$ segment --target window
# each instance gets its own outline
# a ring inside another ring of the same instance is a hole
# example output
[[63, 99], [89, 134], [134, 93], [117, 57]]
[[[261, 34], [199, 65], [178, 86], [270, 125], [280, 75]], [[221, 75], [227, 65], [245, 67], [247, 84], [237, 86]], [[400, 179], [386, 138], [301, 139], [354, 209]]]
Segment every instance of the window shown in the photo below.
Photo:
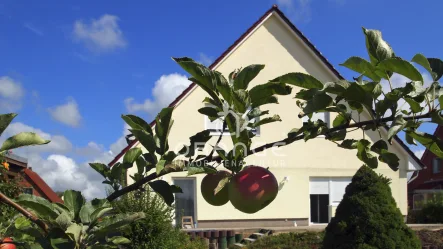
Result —
[[196, 216], [196, 185], [195, 178], [190, 178], [186, 179], [182, 178], [183, 179], [173, 179], [174, 184], [180, 187], [183, 191], [183, 193], [175, 193], [175, 214], [176, 224], [180, 224], [182, 217], [187, 216], [192, 217], [193, 221], [197, 223]]
[[[212, 121], [205, 115], [204, 118], [205, 125], [205, 129], [210, 131], [211, 133], [211, 135], [220, 135], [223, 128], [223, 122], [224, 118], [223, 117], [219, 117], [219, 118]], [[256, 128], [251, 128], [247, 127], [248, 130], [250, 130], [256, 134], [258, 134], [258, 129]], [[226, 127], [223, 132], [225, 135], [229, 134], [229, 129], [230, 128]], [[254, 123], [259, 120], [256, 118], [251, 120], [250, 119], [249, 123]], [[204, 106], [209, 107], [214, 107], [211, 105], [207, 104]], [[250, 109], [247, 110], [250, 111]]]
[[351, 180], [352, 179], [346, 178], [342, 178], [344, 179], [332, 179], [331, 184], [331, 191], [330, 189], [331, 197], [331, 203], [335, 204], [339, 204], [343, 198], [343, 195], [344, 197], [346, 187], [350, 184]]
[[33, 193], [33, 188], [31, 187], [29, 188], [23, 188], [23, 192], [24, 194], [28, 194], [32, 195]]
[[442, 172], [442, 160], [439, 158], [434, 158], [433, 161], [433, 171], [432, 169], [433, 174], [437, 174], [441, 172]]
[[[327, 124], [329, 127], [329, 113], [327, 112], [322, 112], [320, 113], [313, 113], [311, 120], [313, 122], [318, 121], [316, 120], [321, 120]], [[303, 123], [308, 122], [308, 116], [304, 116], [302, 119], [302, 121]]]
[[424, 195], [422, 194], [414, 194], [413, 197], [413, 209], [416, 210], [420, 210], [422, 207], [424, 203]]

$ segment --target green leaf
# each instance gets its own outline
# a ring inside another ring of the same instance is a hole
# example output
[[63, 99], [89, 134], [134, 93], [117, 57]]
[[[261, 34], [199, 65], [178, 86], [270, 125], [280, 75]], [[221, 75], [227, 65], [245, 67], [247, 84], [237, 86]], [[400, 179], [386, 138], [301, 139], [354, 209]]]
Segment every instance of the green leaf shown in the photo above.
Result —
[[179, 186], [175, 185], [170, 185], [171, 192], [174, 193], [183, 193], [183, 191]]
[[348, 102], [352, 101], [363, 104], [369, 111], [372, 107], [372, 101], [373, 99], [371, 95], [365, 91], [365, 89], [360, 85], [356, 83], [354, 83], [350, 85], [350, 86], [343, 95], [343, 96]]
[[190, 137], [190, 145], [188, 146], [183, 147], [179, 152], [179, 154], [181, 154], [187, 157], [191, 157], [195, 155], [195, 152], [197, 144], [204, 144], [211, 139], [210, 131], [208, 130], [204, 130], [206, 131], [199, 132], [196, 134]]
[[120, 236], [115, 236], [113, 237], [112, 237], [108, 239], [109, 241], [110, 242], [116, 245], [130, 244], [131, 242], [130, 240], [124, 237]]
[[360, 57], [350, 57], [350, 58], [340, 65], [346, 67], [350, 69], [366, 76], [374, 81], [378, 82], [382, 79], [375, 73], [376, 69], [371, 63]]
[[404, 100], [410, 105], [412, 113], [418, 113], [422, 111], [423, 109], [420, 105], [420, 103], [419, 103], [413, 99], [412, 98], [404, 97]]
[[[259, 106], [263, 103], [270, 100], [273, 96], [276, 100], [276, 97], [272, 95], [287, 95], [291, 94], [292, 90], [292, 88], [284, 83], [274, 82], [269, 82], [267, 83], [258, 85], [252, 88], [249, 92], [250, 99], [253, 106]], [[275, 103], [271, 101], [270, 103]]]
[[0, 136], [9, 125], [12, 121], [12, 120], [18, 115], [14, 113], [11, 113], [7, 114], [1, 114], [0, 117]]
[[443, 61], [441, 59], [435, 58], [428, 58], [429, 63], [432, 70], [436, 75], [437, 76], [433, 79], [436, 81], [437, 81], [442, 77], [443, 73]]
[[16, 202], [26, 208], [30, 209], [36, 213], [40, 218], [54, 220], [58, 217], [59, 214], [54, 210], [54, 208], [49, 201], [41, 197], [27, 194], [20, 194]]
[[123, 160], [123, 164], [128, 165], [130, 165], [125, 167], [125, 168], [129, 168], [133, 166], [134, 162], [142, 155], [142, 151], [140, 148], [136, 147], [134, 148], [132, 148], [125, 153]]
[[357, 156], [358, 158], [370, 167], [373, 168], [377, 168], [378, 164], [378, 162], [377, 157], [370, 152], [369, 151], [369, 147], [370, 143], [369, 141], [365, 139], [362, 139], [357, 142], [357, 151], [358, 149]]
[[138, 213], [133, 213], [129, 214], [129, 213], [120, 214], [110, 217], [108, 217], [101, 222], [100, 221], [100, 226], [97, 227], [91, 230], [91, 234], [96, 238], [94, 239], [99, 239], [103, 238], [108, 235], [118, 231], [135, 221], [145, 218], [145, 214], [142, 212], [136, 212]]
[[441, 95], [442, 96], [439, 96], [438, 100], [440, 108], [439, 106], [440, 111], [441, 110], [443, 109], [443, 95]]
[[64, 230], [66, 230], [72, 223], [72, 218], [68, 213], [64, 212], [63, 211], [55, 220], [55, 221], [60, 228]]
[[[344, 80], [339, 80], [335, 82], [327, 82], [325, 83], [323, 88], [322, 91], [329, 93], [340, 95], [343, 94], [350, 85], [350, 84], [348, 81]], [[310, 89], [307, 91], [312, 90], [317, 90], [315, 89]]]
[[235, 90], [232, 95], [232, 102], [236, 111], [240, 113], [245, 113], [251, 102], [248, 92], [245, 90], [239, 89], [241, 90]]
[[94, 169], [95, 171], [99, 173], [104, 177], [106, 177], [106, 172], [110, 171], [109, 170], [108, 166], [102, 163], [89, 163], [90, 167]]
[[284, 83], [297, 86], [303, 88], [310, 89], [314, 88], [321, 89], [323, 88], [323, 84], [318, 80], [314, 77], [310, 75], [298, 72], [294, 72], [296, 73], [289, 73], [276, 78], [270, 81], [273, 82], [277, 82]]
[[242, 89], [246, 90], [247, 89], [249, 84], [258, 74], [263, 68], [264, 70], [265, 65], [254, 64], [246, 67], [239, 72], [234, 79], [234, 90]]
[[359, 141], [354, 139], [348, 139], [344, 140], [340, 145], [337, 145], [342, 148], [349, 149], [356, 149], [357, 147], [357, 145]]
[[381, 139], [379, 140], [371, 146], [371, 151], [376, 152], [374, 153], [380, 154], [382, 150], [387, 150], [388, 148], [388, 144], [383, 140]]
[[434, 80], [437, 76], [437, 74], [436, 73], [432, 71], [432, 69], [428, 60], [424, 55], [419, 53], [414, 56], [411, 61], [416, 63], [420, 65], [428, 71], [431, 75]]
[[130, 131], [137, 139], [142, 145], [145, 149], [151, 153], [155, 153], [156, 148], [156, 144], [153, 136], [147, 132], [143, 130], [135, 129], [130, 129]]
[[157, 148], [157, 153], [161, 155], [163, 155], [169, 148], [168, 142], [168, 138], [171, 126], [172, 126], [173, 122], [171, 119], [173, 110], [175, 108], [169, 107], [171, 108], [163, 108], [156, 118], [156, 122], [155, 129], [156, 134], [155, 134], [159, 141], [159, 145]]
[[425, 147], [438, 157], [443, 158], [443, 141], [436, 136], [426, 133], [415, 131], [408, 131], [407, 134]]
[[48, 144], [51, 140], [46, 140], [42, 138], [37, 134], [32, 132], [23, 132], [9, 138], [5, 140], [0, 149], [0, 152], [9, 150], [25, 146], [38, 145]]
[[252, 127], [258, 127], [262, 125], [275, 122], [280, 121], [282, 121], [279, 115], [273, 115], [275, 116], [264, 118], [265, 119], [260, 119], [259, 121], [252, 124]]
[[346, 114], [340, 113], [336, 116], [336, 117], [333, 122], [333, 127], [335, 127], [346, 124], [347, 123], [351, 120], [351, 114], [349, 113], [344, 113]]
[[134, 115], [122, 115], [121, 117], [132, 129], [143, 130], [152, 135], [153, 134], [151, 126], [146, 121], [139, 117]]
[[222, 178], [219, 182], [217, 186], [214, 190], [214, 195], [217, 195], [223, 188], [227, 187], [226, 185], [228, 184], [231, 177], [229, 176]]
[[367, 51], [373, 65], [376, 65], [377, 63], [393, 57], [395, 56], [393, 51], [389, 44], [385, 41], [383, 40], [381, 32], [377, 30], [371, 30], [363, 28], [362, 28], [365, 36]]
[[414, 140], [407, 131], [405, 134], [405, 139], [408, 144], [413, 145], [417, 145]]
[[399, 116], [396, 116], [389, 129], [388, 134], [388, 141], [391, 141], [394, 136], [399, 132], [405, 128], [407, 124], [408, 123], [404, 120], [402, 115], [397, 115]]
[[219, 111], [212, 107], [203, 107], [198, 110], [198, 112], [209, 117], [210, 120], [213, 121], [218, 118], [219, 118]]
[[399, 166], [399, 160], [400, 160], [397, 155], [388, 151], [386, 150], [388, 149], [382, 149], [380, 153], [379, 160], [382, 162], [386, 163], [392, 170], [397, 171]]
[[145, 170], [148, 165], [148, 164], [144, 158], [143, 157], [139, 157], [136, 159], [137, 171], [139, 174], [143, 174]]
[[436, 111], [432, 112], [431, 113], [431, 121], [434, 123], [441, 125], [443, 125], [443, 118], [442, 118], [440, 113], [438, 112], [434, 112]]
[[215, 168], [208, 166], [190, 166], [189, 168], [188, 166], [188, 171], [187, 176], [189, 176], [197, 174], [213, 174], [217, 173], [217, 170]]
[[165, 203], [169, 206], [171, 206], [174, 201], [174, 196], [170, 186], [166, 181], [162, 180], [155, 180], [157, 181], [148, 182], [149, 186], [164, 199]]
[[66, 230], [66, 234], [72, 238], [70, 239], [72, 239], [78, 243], [80, 242], [80, 235], [82, 230], [82, 226], [78, 224], [74, 223], [73, 222]]
[[372, 96], [372, 98], [377, 99], [382, 93], [382, 87], [380, 83], [378, 82], [370, 82], [366, 83], [361, 85], [361, 86], [363, 90], [366, 90], [364, 91]]
[[19, 230], [22, 229], [29, 227], [32, 225], [31, 221], [26, 218], [22, 216], [21, 216], [17, 218], [14, 223], [15, 228]]
[[327, 139], [331, 141], [340, 141], [345, 139], [346, 135], [346, 130], [341, 130], [337, 131], [330, 133], [327, 134]]
[[166, 160], [161, 160], [157, 163], [156, 168], [156, 172], [158, 176], [163, 169], [164, 169], [166, 162]]
[[75, 242], [72, 240], [70, 238], [63, 230], [59, 229], [51, 229], [51, 230], [48, 236], [49, 238], [50, 243], [52, 247], [52, 249], [60, 249], [75, 248]]
[[377, 66], [377, 68], [390, 72], [394, 72], [398, 74], [402, 75], [412, 80], [417, 81], [423, 82], [423, 78], [420, 72], [409, 62], [400, 58], [396, 57], [392, 58], [390, 58], [380, 62]]
[[306, 106], [303, 109], [304, 114], [310, 114], [324, 109], [331, 105], [332, 105], [333, 101], [332, 97], [331, 97], [327, 94], [324, 92], [318, 92], [318, 93], [314, 95], [312, 99], [311, 99], [306, 102]]
[[69, 208], [73, 213], [74, 211], [74, 218], [76, 221], [78, 220], [80, 211], [82, 207], [85, 203], [85, 200], [80, 191], [70, 190], [66, 190], [64, 193], [63, 198], [65, 206]]
[[113, 210], [113, 208], [112, 207], [108, 207], [104, 206], [96, 209], [94, 211], [90, 216], [91, 224], [96, 224], [99, 218], [101, 218], [106, 214]]

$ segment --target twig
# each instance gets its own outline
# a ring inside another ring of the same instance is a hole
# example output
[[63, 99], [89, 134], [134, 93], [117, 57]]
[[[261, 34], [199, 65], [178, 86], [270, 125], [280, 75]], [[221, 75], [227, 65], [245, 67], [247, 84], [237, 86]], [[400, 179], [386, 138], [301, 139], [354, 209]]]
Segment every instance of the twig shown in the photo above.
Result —
[[41, 228], [45, 233], [46, 235], [48, 232], [48, 226], [44, 222], [34, 215], [25, 209], [21, 206], [10, 199], [7, 196], [0, 192], [0, 201], [12, 207], [22, 214], [23, 215]]
[[[171, 172], [179, 172], [174, 170], [169, 172], [161, 173], [158, 176], [155, 172], [149, 175], [134, 183], [114, 192], [106, 198], [108, 201], [112, 201], [129, 192], [136, 190], [141, 186], [148, 182]], [[296, 141], [301, 140], [305, 137], [302, 134], [292, 138], [286, 138], [279, 141], [272, 142], [258, 147], [254, 149], [247, 151], [246, 155], [251, 155], [265, 150], [276, 146], [279, 147], [290, 144]], [[374, 123], [374, 120], [367, 120], [369, 121], [364, 121], [350, 124], [350, 123], [345, 124], [332, 128], [327, 131], [325, 135], [341, 130], [351, 128], [361, 128], [367, 125], [375, 124]], [[424, 115], [404, 117], [404, 121], [412, 120], [416, 120], [423, 119], [431, 117], [431, 112]], [[389, 116], [391, 117], [382, 118], [375, 120], [375, 123], [378, 126], [382, 126], [383, 124], [394, 120], [395, 116]], [[211, 161], [221, 162], [222, 158], [220, 156], [216, 156], [211, 159]], [[196, 162], [200, 162], [206, 159], [206, 156], [205, 158], [204, 158]]]

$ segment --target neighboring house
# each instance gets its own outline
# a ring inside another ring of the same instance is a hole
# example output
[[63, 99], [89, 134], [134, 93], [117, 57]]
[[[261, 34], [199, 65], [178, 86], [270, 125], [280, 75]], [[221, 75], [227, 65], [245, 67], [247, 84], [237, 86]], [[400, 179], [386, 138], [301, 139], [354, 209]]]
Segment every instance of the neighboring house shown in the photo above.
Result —
[[[422, 170], [414, 172], [408, 184], [408, 194], [409, 206], [413, 209], [420, 209], [424, 203], [432, 199], [435, 195], [437, 193], [443, 194], [443, 159], [437, 157], [437, 156], [427, 149], [422, 156], [421, 161], [424, 166]], [[438, 126], [433, 134], [441, 139], [443, 139], [443, 126]]]
[[[337, 147], [334, 143], [323, 139], [314, 139], [307, 142], [299, 141], [274, 151], [270, 149], [259, 155], [253, 155], [246, 158], [247, 164], [269, 167], [279, 182], [286, 180], [276, 199], [267, 207], [254, 214], [246, 214], [237, 210], [229, 203], [220, 207], [215, 207], [206, 203], [200, 192], [200, 184], [204, 175], [197, 175], [186, 177], [186, 172], [167, 175], [161, 178], [184, 189], [182, 194], [176, 194], [176, 210], [184, 210], [184, 215], [192, 216], [199, 228], [243, 227], [302, 226], [329, 222], [342, 198], [346, 187], [355, 173], [362, 164], [356, 156], [356, 150], [348, 150]], [[251, 83], [251, 87], [259, 83], [264, 83], [281, 75], [291, 72], [309, 73], [324, 82], [344, 79], [339, 73], [277, 7], [273, 6], [209, 67], [227, 76], [233, 70], [253, 64], [265, 64], [265, 68]], [[169, 147], [177, 151], [185, 144], [189, 144], [189, 137], [205, 129], [213, 129], [220, 126], [220, 122], [211, 122], [197, 111], [203, 105], [202, 101], [207, 94], [193, 83], [169, 106], [176, 108], [173, 113], [174, 124], [170, 133]], [[294, 87], [293, 92], [290, 96], [279, 96], [279, 105], [267, 105], [262, 108], [268, 110], [273, 114], [279, 114], [283, 121], [262, 126], [256, 131], [258, 136], [253, 139], [253, 147], [285, 138], [292, 128], [301, 127], [303, 120], [297, 117], [300, 111], [293, 96], [300, 88]], [[393, 195], [403, 215], [407, 216], [407, 173], [421, 168], [419, 159], [396, 137], [389, 149], [400, 157], [400, 166], [398, 171], [393, 171], [385, 164], [381, 163], [376, 171], [392, 179], [391, 187]], [[109, 164], [110, 166], [122, 160], [124, 153], [131, 148], [140, 144], [134, 140]], [[213, 132], [214, 136], [203, 149], [202, 153], [209, 153], [218, 138], [218, 132]], [[233, 147], [229, 136], [224, 136], [220, 144], [227, 151]], [[331, 124], [335, 116], [334, 112], [316, 116]], [[367, 139], [374, 141], [379, 139], [378, 132], [365, 131]], [[347, 138], [362, 138], [362, 131], [348, 133]], [[362, 34], [360, 46], [364, 49], [364, 38]], [[128, 173], [133, 174], [137, 167], [132, 167]], [[368, 119], [369, 115], [364, 114], [361, 119]], [[386, 138], [387, 133], [384, 129], [381, 134]], [[128, 184], [133, 183], [132, 179], [128, 178]]]
[[36, 172], [32, 171], [32, 167], [28, 167], [28, 163], [26, 158], [21, 157], [11, 153], [9, 153], [5, 158], [9, 165], [9, 170], [6, 172], [10, 180], [11, 179], [19, 177], [22, 179], [19, 183], [23, 188], [23, 193], [30, 194], [42, 197], [52, 202], [56, 202], [63, 203], [62, 199], [54, 192]]

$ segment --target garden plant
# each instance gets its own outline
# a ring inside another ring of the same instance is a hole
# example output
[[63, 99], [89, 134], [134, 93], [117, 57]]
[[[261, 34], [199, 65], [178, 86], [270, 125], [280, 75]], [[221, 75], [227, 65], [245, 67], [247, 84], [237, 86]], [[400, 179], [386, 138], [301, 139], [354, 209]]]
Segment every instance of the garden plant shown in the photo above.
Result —
[[[298, 72], [289, 73], [250, 88], [250, 83], [265, 66], [261, 65], [251, 65], [235, 71], [226, 78], [219, 72], [211, 70], [189, 58], [174, 58], [175, 62], [191, 75], [190, 80], [207, 93], [204, 103], [209, 105], [197, 110], [211, 120], [223, 119], [223, 128], [229, 129], [234, 146], [232, 150], [224, 151], [219, 146], [221, 135], [213, 146], [213, 150], [205, 156], [196, 151], [196, 144], [207, 143], [211, 137], [209, 130], [202, 131], [190, 137], [190, 144], [177, 151], [170, 150], [168, 141], [171, 129], [178, 129], [185, 124], [173, 124], [172, 115], [174, 107], [164, 108], [156, 117], [154, 126], [134, 115], [121, 115], [130, 128], [130, 132], [146, 150], [136, 147], [127, 151], [122, 161], [111, 166], [101, 163], [90, 163], [91, 167], [103, 176], [103, 183], [112, 187], [112, 193], [105, 199], [87, 203], [77, 191], [64, 192], [65, 205], [43, 203], [41, 199], [25, 196], [12, 200], [0, 192], [0, 200], [18, 211], [38, 228], [44, 239], [48, 240], [53, 248], [68, 248], [59, 246], [68, 244], [73, 248], [103, 248], [105, 243], [111, 246], [129, 241], [119, 235], [113, 237], [113, 230], [144, 216], [138, 213], [105, 216], [99, 221], [109, 204], [134, 191], [142, 191], [145, 185], [161, 196], [168, 206], [174, 203], [174, 194], [183, 191], [178, 187], [158, 178], [169, 173], [187, 171], [189, 175], [204, 174], [217, 180], [217, 184], [203, 184], [201, 187], [208, 202], [217, 205], [222, 205], [230, 201], [236, 209], [246, 213], [255, 213], [269, 205], [278, 195], [278, 185], [271, 170], [243, 164], [246, 157], [277, 146], [285, 146], [298, 141], [306, 141], [320, 137], [346, 150], [353, 150], [368, 170], [376, 169], [381, 161], [395, 171], [399, 168], [399, 156], [389, 151], [389, 145], [399, 132], [404, 132], [406, 142], [411, 145], [419, 143], [439, 157], [443, 157], [443, 141], [436, 136], [418, 131], [423, 122], [443, 124], [441, 113], [443, 106], [443, 90], [438, 81], [443, 74], [443, 61], [417, 54], [410, 61], [400, 58], [383, 38], [380, 31], [363, 29], [369, 60], [353, 56], [340, 65], [357, 72], [356, 78], [350, 80], [341, 79], [334, 82], [322, 82], [310, 75]], [[303, 126], [290, 130], [285, 138], [257, 147], [251, 147], [255, 135], [251, 129], [281, 121], [278, 114], [270, 114], [266, 109], [267, 105], [278, 105], [278, 95], [295, 95], [294, 102], [303, 112], [294, 114], [301, 118], [308, 116], [308, 121]], [[49, 143], [34, 134], [22, 133], [5, 141], [0, 152], [23, 146]], [[338, 114], [330, 126], [320, 120], [311, 119], [314, 113], [329, 112]], [[394, 73], [404, 76], [410, 80], [401, 87], [394, 88], [390, 80]], [[8, 114], [0, 116], [0, 132], [4, 131], [15, 115]], [[379, 139], [373, 143], [365, 138], [365, 130], [378, 131]], [[421, 67], [431, 75], [433, 81], [426, 87], [422, 74], [417, 67]], [[362, 130], [362, 139], [348, 139], [347, 134], [356, 129]], [[137, 172], [131, 176], [133, 183], [126, 184], [126, 171], [134, 166]], [[16, 219], [15, 227], [21, 228], [22, 219]], [[389, 86], [386, 91], [381, 85], [385, 80]], [[218, 173], [222, 168], [228, 173]], [[298, 91], [293, 93], [294, 86]]]

